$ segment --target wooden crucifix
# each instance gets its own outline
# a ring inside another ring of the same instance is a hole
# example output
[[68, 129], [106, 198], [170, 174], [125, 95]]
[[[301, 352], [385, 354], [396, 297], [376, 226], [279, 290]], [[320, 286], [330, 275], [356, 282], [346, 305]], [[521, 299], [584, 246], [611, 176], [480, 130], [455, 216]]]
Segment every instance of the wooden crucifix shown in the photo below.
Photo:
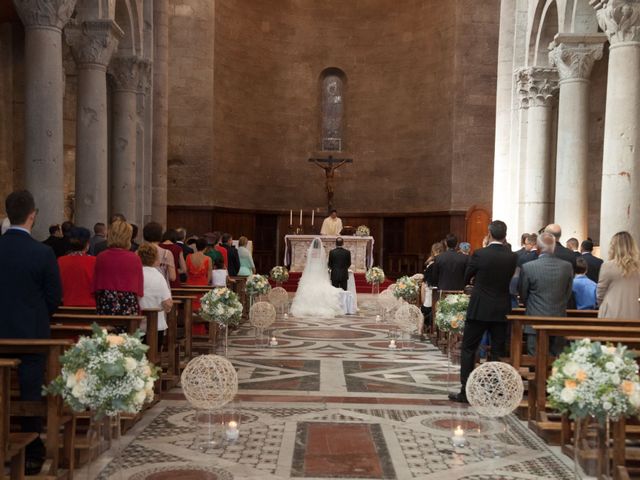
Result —
[[326, 186], [328, 205], [328, 212], [332, 211], [334, 207], [333, 203], [334, 191], [334, 175], [336, 170], [347, 163], [353, 163], [353, 159], [343, 159], [335, 158], [330, 155], [326, 158], [309, 158], [308, 161], [313, 163], [325, 171], [326, 179]]

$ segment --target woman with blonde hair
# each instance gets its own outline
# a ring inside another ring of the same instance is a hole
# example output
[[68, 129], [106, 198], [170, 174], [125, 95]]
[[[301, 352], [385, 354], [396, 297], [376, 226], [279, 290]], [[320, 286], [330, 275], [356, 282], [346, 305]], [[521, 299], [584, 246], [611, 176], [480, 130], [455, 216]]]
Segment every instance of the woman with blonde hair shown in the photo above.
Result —
[[130, 251], [133, 228], [123, 220], [117, 220], [110, 225], [107, 237], [107, 249], [98, 255], [96, 259], [93, 290], [96, 298], [96, 313], [100, 315], [139, 315], [139, 308], [138, 297], [144, 296], [144, 285], [142, 264], [140, 259], [135, 253]]
[[636, 243], [631, 235], [627, 231], [617, 233], [612, 237], [609, 250], [609, 260], [602, 265], [597, 288], [597, 299], [600, 306], [598, 318], [607, 318], [640, 319], [640, 305], [638, 300], [640, 295], [640, 255]]
[[239, 245], [238, 249], [238, 253], [240, 261], [240, 269], [237, 276], [249, 276], [256, 273], [256, 269], [252, 255], [248, 247], [248, 240], [246, 236], [241, 236], [238, 240]]

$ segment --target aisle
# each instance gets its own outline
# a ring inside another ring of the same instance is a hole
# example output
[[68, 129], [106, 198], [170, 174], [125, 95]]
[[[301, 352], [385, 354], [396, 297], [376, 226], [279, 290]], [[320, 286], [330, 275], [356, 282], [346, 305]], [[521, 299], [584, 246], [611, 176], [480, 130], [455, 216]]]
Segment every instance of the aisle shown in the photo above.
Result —
[[[242, 412], [239, 441], [201, 452], [195, 441], [193, 414], [179, 390], [169, 393], [123, 441], [130, 442], [124, 450], [125, 478], [140, 480], [180, 479], [185, 480], [266, 480], [287, 478], [432, 479], [555, 479], [573, 479], [567, 458], [558, 456], [513, 416], [504, 424], [482, 420], [466, 408], [447, 402], [447, 361], [433, 346], [421, 343], [411, 352], [388, 351], [387, 329], [375, 321], [375, 307], [370, 296], [360, 295], [360, 316], [325, 320], [299, 320], [290, 318], [277, 324], [279, 346], [273, 349], [255, 348], [252, 330], [243, 327], [232, 339], [229, 354], [238, 370], [240, 382], [239, 408]], [[469, 447], [455, 451], [450, 442], [453, 426], [462, 425], [469, 440]], [[100, 478], [119, 478], [110, 463]], [[487, 449], [504, 450], [501, 458], [487, 458]]]

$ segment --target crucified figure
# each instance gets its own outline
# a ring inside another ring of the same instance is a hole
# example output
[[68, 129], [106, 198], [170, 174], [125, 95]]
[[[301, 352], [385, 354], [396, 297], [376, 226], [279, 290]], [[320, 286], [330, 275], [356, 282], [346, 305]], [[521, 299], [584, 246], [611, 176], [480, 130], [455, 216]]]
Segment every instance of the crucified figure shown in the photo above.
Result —
[[333, 210], [334, 185], [335, 171], [342, 166], [348, 163], [352, 163], [353, 159], [335, 159], [331, 155], [327, 158], [310, 158], [309, 161], [313, 163], [325, 171], [326, 181], [325, 187], [327, 192], [328, 207], [328, 211]]

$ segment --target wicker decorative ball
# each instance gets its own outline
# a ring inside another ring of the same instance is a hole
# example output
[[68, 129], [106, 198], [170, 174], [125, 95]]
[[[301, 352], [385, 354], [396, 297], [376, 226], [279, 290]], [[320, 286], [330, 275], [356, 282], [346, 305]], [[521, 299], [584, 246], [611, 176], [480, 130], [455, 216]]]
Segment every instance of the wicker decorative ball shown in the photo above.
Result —
[[424, 318], [420, 308], [411, 304], [406, 303], [399, 307], [395, 314], [393, 322], [398, 328], [404, 332], [410, 333], [418, 330]]
[[281, 287], [274, 287], [268, 294], [268, 300], [276, 309], [281, 308], [288, 306], [289, 298], [287, 291]]
[[378, 299], [378, 303], [381, 308], [388, 312], [392, 311], [399, 306], [399, 302], [397, 298], [393, 294], [393, 293], [389, 288], [379, 294]]
[[181, 376], [181, 385], [185, 396], [192, 406], [199, 409], [213, 409], [222, 407], [233, 400], [238, 390], [238, 379], [236, 370], [230, 361], [223, 357], [215, 355], [200, 355], [190, 361]]
[[523, 398], [524, 388], [521, 376], [511, 365], [501, 362], [486, 362], [472, 372], [466, 384], [466, 396], [473, 409], [481, 415], [487, 417], [503, 417], [513, 412], [520, 404]]
[[249, 317], [250, 324], [254, 327], [264, 329], [272, 325], [276, 319], [276, 309], [270, 302], [257, 302], [251, 307]]

